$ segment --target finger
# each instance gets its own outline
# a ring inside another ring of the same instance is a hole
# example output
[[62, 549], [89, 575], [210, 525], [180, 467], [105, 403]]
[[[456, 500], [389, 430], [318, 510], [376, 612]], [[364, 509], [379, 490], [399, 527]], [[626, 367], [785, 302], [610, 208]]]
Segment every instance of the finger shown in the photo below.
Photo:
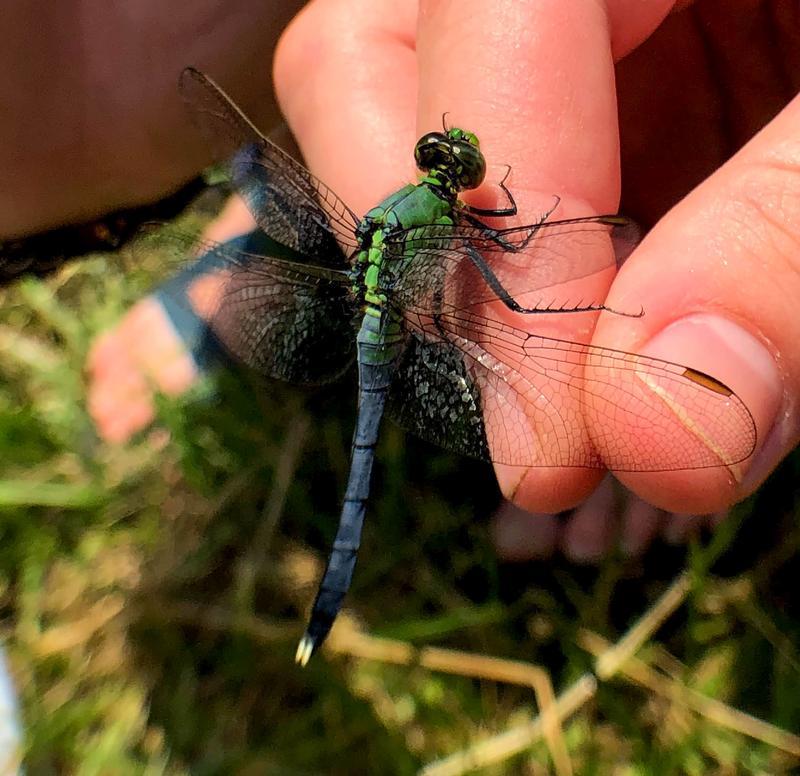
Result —
[[647, 549], [656, 535], [665, 518], [664, 512], [626, 491], [625, 495], [626, 503], [622, 516], [622, 525], [620, 533], [620, 549], [627, 557], [636, 557], [642, 555]]
[[[399, 176], [414, 176], [410, 152], [419, 130], [438, 126], [442, 111], [420, 109], [420, 126], [416, 126], [418, 69], [417, 21], [418, 3], [411, 0], [313, 0], [296, 16], [284, 32], [275, 53], [274, 82], [281, 108], [299, 141], [311, 169], [360, 213], [397, 187]], [[513, 38], [503, 27], [503, 19], [516, 30], [525, 56], [514, 69], [510, 96], [565, 85], [555, 107], [546, 100], [527, 106], [526, 115], [537, 107], [544, 109], [534, 117], [558, 125], [558, 117], [569, 112], [573, 89], [584, 85], [568, 71], [575, 50], [584, 62], [590, 61], [595, 45], [570, 29], [575, 17], [587, 13], [596, 29], [607, 24], [601, 5], [584, 0], [558, 3], [509, 2], [488, 5], [477, 0], [421, 4], [419, 30], [427, 30], [447, 48], [446, 40], [454, 43], [449, 59], [452, 66], [440, 76], [427, 70], [425, 75], [443, 84], [450, 82], [447, 73], [465, 66], [461, 87], [468, 91], [474, 86], [488, 96], [498, 84], [492, 69], [480, 71], [481, 81], [471, 83], [469, 76], [480, 68], [470, 67], [470, 60], [495, 48], [500, 61], [513, 61], [519, 52], [501, 46]], [[602, 51], [607, 56], [610, 45], [616, 58], [647, 37], [673, 6], [675, 0], [656, 0], [645, 5], [624, 0], [607, 3], [611, 28]], [[488, 119], [496, 118], [494, 108], [516, 111], [500, 94], [488, 107]], [[552, 16], [553, 23], [540, 28], [524, 25]], [[533, 146], [521, 123], [514, 136]], [[583, 141], [583, 157], [593, 158], [591, 139]], [[452, 35], [451, 21], [469, 34]], [[596, 129], [587, 123], [580, 135], [593, 134]], [[572, 138], [564, 135], [559, 145], [568, 148]], [[595, 87], [597, 79], [585, 83], [587, 92]], [[575, 172], [584, 173], [577, 154]], [[535, 155], [536, 164], [541, 163], [545, 153]], [[554, 181], [568, 177], [565, 170]]]
[[449, 111], [448, 121], [463, 123], [478, 133], [487, 159], [498, 168], [507, 163], [513, 168], [510, 180], [522, 214], [536, 214], [542, 201], [549, 205], [554, 192], [563, 197], [564, 208], [582, 207], [578, 214], [613, 212], [619, 197], [619, 156], [613, 60], [646, 38], [667, 14], [674, 3], [668, 0], [644, 4], [618, 0], [604, 4], [582, 0], [506, 0], [489, 4], [478, 0], [421, 0], [416, 48], [419, 66], [419, 129], [426, 130], [437, 124], [443, 110]]
[[738, 466], [654, 474], [621, 475], [625, 482], [645, 499], [668, 510], [690, 513], [707, 513], [720, 510], [750, 493], [798, 441], [798, 417], [794, 409], [800, 389], [800, 352], [796, 345], [800, 331], [795, 305], [800, 293], [800, 153], [800, 97], [796, 99], [736, 155], [660, 221], [615, 281], [608, 303], [617, 309], [643, 306], [646, 315], [634, 323], [604, 316], [594, 337], [597, 344], [639, 352], [687, 365], [717, 378], [737, 394], [752, 413], [757, 433], [755, 455]]
[[255, 222], [242, 197], [234, 195], [228, 199], [219, 215], [204, 228], [202, 235], [203, 240], [223, 243], [235, 237], [245, 234], [255, 228]]
[[618, 520], [612, 479], [607, 475], [604, 480], [586, 500], [574, 510], [562, 535], [561, 542], [564, 553], [572, 562], [583, 563], [596, 563], [611, 549], [618, 530]]
[[662, 536], [667, 543], [673, 545], [679, 545], [688, 543], [691, 539], [697, 536], [706, 522], [705, 518], [697, 515], [677, 514], [669, 514], [662, 529]]
[[[500, 179], [502, 163], [512, 166], [508, 184], [518, 205], [521, 222], [531, 222], [549, 207], [555, 194], [562, 198], [554, 219], [616, 211], [619, 193], [619, 156], [612, 39], [625, 38], [626, 46], [657, 24], [671, 4], [651, 4], [649, 17], [632, 12], [635, 22], [622, 29], [625, 17], [613, 3], [614, 18], [621, 20], [614, 29], [602, 4], [580, 0], [552, 2], [508, 0], [489, 4], [478, 0], [429, 0], [420, 3], [418, 42], [420, 128], [435, 126], [446, 109], [449, 123], [477, 132], [489, 166], [488, 181]], [[552, 512], [572, 507], [593, 490], [603, 473], [589, 469], [541, 467], [529, 468], [496, 466], [498, 478], [504, 494], [526, 510]], [[581, 414], [575, 397], [558, 396], [552, 416], [544, 418], [540, 409], [532, 410], [527, 433], [545, 444], [556, 436], [541, 429], [568, 426], [569, 445], [587, 447], [591, 442], [579, 426]], [[592, 316], [504, 316], [502, 309], [498, 314], [511, 325], [550, 337], [586, 342], [592, 334]], [[571, 288], [565, 298], [603, 300], [612, 274], [594, 276], [578, 290]], [[534, 402], [541, 382], [533, 378], [527, 401]], [[497, 202], [483, 202], [492, 195], [487, 190], [479, 204], [490, 207]], [[545, 450], [542, 458], [557, 457]]]
[[560, 522], [558, 517], [550, 514], [534, 514], [521, 509], [505, 500], [495, 513], [491, 528], [492, 537], [498, 554], [504, 561], [520, 562], [551, 557], [556, 548], [560, 531]]
[[417, 72], [414, 45], [417, 4], [408, 0], [374, 0], [356, 3], [351, 0], [314, 0], [295, 18], [282, 37], [275, 54], [274, 79], [279, 102], [312, 171], [336, 191], [356, 212], [362, 213], [415, 176], [412, 151], [415, 140]]

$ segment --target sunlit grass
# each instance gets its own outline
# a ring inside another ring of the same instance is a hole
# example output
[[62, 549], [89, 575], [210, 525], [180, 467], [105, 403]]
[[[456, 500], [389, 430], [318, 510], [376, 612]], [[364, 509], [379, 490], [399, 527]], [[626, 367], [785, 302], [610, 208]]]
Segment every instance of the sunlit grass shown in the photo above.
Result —
[[[26, 765], [30, 773], [412, 773], [428, 765], [428, 774], [456, 773], [481, 761], [485, 773], [787, 773], [798, 765], [795, 734], [800, 730], [800, 618], [795, 584], [798, 577], [797, 458], [786, 463], [772, 481], [715, 534], [685, 550], [658, 545], [640, 562], [614, 557], [596, 571], [563, 562], [499, 565], [488, 538], [487, 521], [499, 498], [490, 470], [407, 438], [388, 424], [382, 439], [373, 501], [349, 609], [325, 650], [301, 671], [292, 656], [332, 537], [346, 474], [354, 401], [353, 383], [302, 397], [279, 386], [264, 386], [247, 374], [228, 375], [213, 399], [191, 403], [160, 400], [160, 429], [119, 448], [98, 441], [86, 412], [84, 362], [92, 337], [113, 323], [132, 302], [169, 271], [162, 256], [92, 257], [45, 281], [26, 281], [0, 293], [0, 625], [24, 711]], [[659, 615], [654, 604], [678, 578], [681, 585], [673, 610]], [[647, 627], [619, 641], [643, 615]]]

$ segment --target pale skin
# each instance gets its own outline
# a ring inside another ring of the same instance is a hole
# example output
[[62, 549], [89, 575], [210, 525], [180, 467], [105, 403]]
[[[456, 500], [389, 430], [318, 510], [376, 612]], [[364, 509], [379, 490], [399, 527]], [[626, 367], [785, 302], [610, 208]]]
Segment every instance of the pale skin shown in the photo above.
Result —
[[[424, 2], [321, 0], [309, 4], [286, 31], [276, 52], [274, 78], [279, 101], [312, 170], [360, 213], [414, 175], [408, 150], [422, 131], [439, 125], [443, 108], [461, 125], [479, 132], [486, 158], [513, 166], [512, 188], [521, 214], [538, 213], [558, 192], [563, 216], [617, 211], [621, 184], [616, 99], [621, 102], [625, 204], [628, 212], [654, 228], [614, 281], [606, 300], [614, 309], [646, 309], [638, 320], [602, 315], [592, 342], [688, 364], [722, 379], [744, 399], [756, 422], [759, 443], [752, 461], [735, 476], [724, 470], [623, 475], [621, 479], [646, 502], [680, 513], [715, 513], [749, 494], [798, 441], [798, 423], [794, 407], [800, 384], [799, 326], [793, 301], [800, 297], [800, 100], [794, 96], [800, 82], [800, 24], [782, 4], [738, 27], [731, 22], [731, 3], [699, 3], [696, 16], [681, 15], [663, 22], [676, 4], [655, 0], [651, 3], [519, 0], [487, 4], [478, 0]], [[502, 491], [526, 510], [548, 512], [576, 506], [597, 486], [602, 473], [589, 470], [498, 470]], [[112, 348], [100, 342], [93, 356], [93, 413], [109, 437], [125, 437], [131, 429], [120, 421], [107, 377]], [[571, 530], [609, 531], [596, 508], [575, 512]], [[626, 518], [639, 527], [654, 521], [634, 500]], [[767, 126], [726, 163], [726, 153], [767, 122]], [[635, 54], [622, 67], [615, 85], [613, 63], [633, 50]], [[747, 21], [749, 4], [741, 2], [737, 21]], [[234, 212], [230, 220], [246, 230], [245, 216]], [[530, 522], [529, 536], [535, 536], [543, 523]], [[178, 354], [186, 382], [193, 377]], [[149, 399], [132, 391], [145, 411]], [[775, 44], [775, 29], [783, 30], [782, 45]], [[489, 202], [496, 194], [489, 186], [483, 197]], [[520, 517], [511, 517], [519, 539]], [[652, 42], [643, 42], [664, 23]]]

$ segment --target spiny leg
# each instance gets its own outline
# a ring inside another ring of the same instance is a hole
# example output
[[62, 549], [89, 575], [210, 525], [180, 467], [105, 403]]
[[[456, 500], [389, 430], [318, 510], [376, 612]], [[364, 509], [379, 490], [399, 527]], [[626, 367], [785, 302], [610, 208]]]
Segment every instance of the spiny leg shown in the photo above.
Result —
[[[501, 233], [485, 224], [473, 215], [471, 210], [464, 213], [464, 218], [473, 225], [484, 231], [484, 237], [490, 240], [508, 252], [515, 253], [524, 249], [530, 242], [557, 207], [560, 202], [560, 197], [555, 196], [555, 201], [552, 207], [542, 215], [538, 221], [528, 227], [522, 227], [528, 229], [528, 233], [522, 242], [513, 243], [504, 239]], [[493, 212], [488, 215], [495, 215]]]
[[504, 305], [514, 312], [526, 314], [559, 313], [577, 313], [606, 311], [626, 317], [640, 317], [644, 314], [643, 310], [637, 313], [628, 313], [614, 310], [602, 304], [579, 305], [572, 307], [542, 307], [526, 308], [519, 304], [505, 288], [500, 280], [478, 251], [471, 246], [466, 246], [466, 251], [474, 265], [490, 288]]

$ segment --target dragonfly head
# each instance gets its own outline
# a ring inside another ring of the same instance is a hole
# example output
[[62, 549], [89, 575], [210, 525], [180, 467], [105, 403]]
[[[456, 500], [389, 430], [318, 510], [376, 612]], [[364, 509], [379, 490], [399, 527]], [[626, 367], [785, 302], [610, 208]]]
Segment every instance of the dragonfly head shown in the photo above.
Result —
[[485, 176], [486, 164], [477, 137], [472, 133], [454, 127], [442, 132], [431, 132], [424, 135], [415, 146], [415, 159], [418, 167], [422, 172], [438, 174], [456, 191], [478, 188]]

